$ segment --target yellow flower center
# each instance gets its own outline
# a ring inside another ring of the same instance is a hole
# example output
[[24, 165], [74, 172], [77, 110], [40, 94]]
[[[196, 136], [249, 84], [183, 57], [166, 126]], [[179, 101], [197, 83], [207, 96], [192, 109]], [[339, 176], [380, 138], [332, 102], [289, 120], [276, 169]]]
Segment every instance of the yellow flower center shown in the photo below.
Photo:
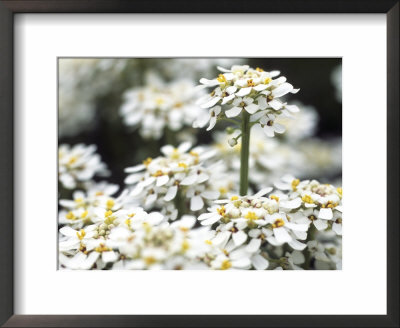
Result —
[[221, 265], [221, 270], [226, 270], [232, 267], [232, 263], [228, 260], [224, 260]]
[[161, 170], [157, 170], [153, 175], [155, 177], [159, 177], [164, 175], [164, 174]]
[[86, 234], [84, 230], [82, 228], [81, 230], [76, 232], [78, 239], [81, 240], [85, 237]]
[[100, 253], [104, 252], [111, 251], [111, 248], [106, 247], [105, 245], [101, 243], [98, 247], [95, 248], [95, 251]]
[[314, 202], [310, 195], [305, 195], [302, 197], [302, 201], [309, 204], [313, 204]]
[[151, 265], [157, 262], [157, 261], [154, 257], [150, 256], [149, 257], [145, 257], [144, 260], [146, 264], [147, 265]]
[[227, 83], [226, 77], [222, 74], [219, 74], [218, 79], [217, 77], [217, 81], [223, 83]]
[[79, 159], [78, 158], [77, 156], [73, 156], [69, 159], [68, 164], [69, 165], [73, 165], [71, 164], [77, 163], [75, 162]]
[[110, 199], [106, 202], [107, 209], [111, 209], [115, 204], [114, 200]]
[[257, 220], [258, 218], [258, 217], [255, 212], [251, 211], [249, 211], [245, 216], [246, 219], [253, 220]]
[[183, 162], [179, 162], [178, 165], [178, 167], [181, 167], [185, 169], [189, 167], [188, 166], [187, 164]]
[[182, 252], [183, 252], [187, 251], [190, 247], [190, 245], [187, 239], [186, 239], [182, 242], [182, 246], [181, 249], [182, 247]]
[[265, 71], [261, 68], [258, 67], [257, 66], [256, 71], [261, 72]]
[[178, 159], [180, 157], [179, 150], [176, 148], [175, 147], [171, 155], [172, 160], [173, 159]]
[[249, 79], [248, 81], [247, 79], [247, 83], [248, 87], [254, 87], [255, 86], [255, 82], [254, 84], [253, 79]]
[[237, 196], [233, 196], [229, 199], [232, 201], [238, 200], [240, 198]]
[[205, 243], [209, 245], [212, 245], [212, 242], [209, 240], [205, 240]]
[[66, 218], [69, 220], [75, 220], [77, 219], [73, 212], [69, 211], [71, 212], [69, 212], [66, 214]]
[[297, 190], [297, 186], [300, 184], [300, 180], [298, 179], [294, 179], [291, 184], [293, 191], [296, 191]]
[[275, 201], [279, 202], [279, 197], [275, 195], [271, 195], [270, 198], [271, 199], [275, 200]]
[[324, 208], [333, 208], [337, 206], [338, 204], [339, 203], [335, 203], [331, 201], [329, 201], [325, 204], [322, 204], [321, 207]]
[[225, 216], [226, 212], [226, 210], [224, 206], [219, 207], [221, 208], [217, 208], [217, 213], [222, 216]]
[[276, 219], [274, 223], [272, 225], [273, 228], [276, 228], [284, 226], [285, 224], [284, 220], [281, 218], [277, 218], [279, 219]]
[[81, 214], [81, 218], [86, 218], [88, 214], [88, 211], [86, 210]]
[[147, 158], [147, 159], [143, 161], [143, 163], [146, 167], [152, 162], [152, 158], [150, 157]]
[[272, 79], [268, 77], [264, 80], [264, 84], [269, 84], [272, 80]]

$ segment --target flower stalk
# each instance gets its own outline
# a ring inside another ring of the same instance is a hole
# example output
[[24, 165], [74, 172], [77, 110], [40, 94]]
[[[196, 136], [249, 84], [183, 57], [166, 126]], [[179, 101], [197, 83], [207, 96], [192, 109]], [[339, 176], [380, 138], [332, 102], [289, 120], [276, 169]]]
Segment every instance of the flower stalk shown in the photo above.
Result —
[[240, 162], [241, 160], [240, 169], [240, 195], [242, 196], [247, 195], [248, 189], [248, 177], [249, 157], [250, 135], [250, 128], [251, 130], [250, 121], [250, 115], [247, 111], [243, 110], [242, 115], [242, 120], [241, 131], [242, 129], [241, 155]]

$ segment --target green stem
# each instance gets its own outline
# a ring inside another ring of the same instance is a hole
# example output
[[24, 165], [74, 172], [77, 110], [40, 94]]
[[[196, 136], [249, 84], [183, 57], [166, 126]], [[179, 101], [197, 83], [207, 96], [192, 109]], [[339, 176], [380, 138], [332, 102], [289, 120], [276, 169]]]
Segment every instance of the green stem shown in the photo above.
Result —
[[250, 134], [250, 120], [249, 122], [250, 117], [249, 113], [243, 109], [242, 112], [242, 124], [241, 128], [242, 132], [241, 153], [241, 157], [240, 159], [241, 163], [240, 168], [240, 195], [242, 196], [247, 195], [248, 189], [248, 174], [249, 156]]

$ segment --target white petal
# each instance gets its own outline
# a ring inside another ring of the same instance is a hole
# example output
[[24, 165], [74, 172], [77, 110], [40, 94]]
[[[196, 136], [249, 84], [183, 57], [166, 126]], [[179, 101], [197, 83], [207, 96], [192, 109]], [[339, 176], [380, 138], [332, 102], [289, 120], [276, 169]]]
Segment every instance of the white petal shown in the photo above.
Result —
[[184, 153], [188, 151], [192, 146], [192, 143], [188, 141], [186, 142], [184, 142], [179, 145], [178, 148], [179, 153]]
[[204, 205], [204, 202], [201, 196], [199, 195], [198, 195], [191, 198], [190, 207], [191, 211], [196, 211], [202, 209]]
[[332, 228], [332, 229], [336, 234], [341, 235], [342, 235], [342, 224], [333, 223]]
[[234, 107], [226, 111], [225, 112], [226, 117], [231, 118], [231, 117], [235, 117], [239, 115], [241, 113], [242, 109], [241, 107]]
[[157, 198], [157, 194], [155, 193], [150, 195], [146, 198], [145, 205], [147, 207], [151, 205], [155, 202]]
[[204, 213], [200, 215], [197, 219], [200, 221], [213, 217], [213, 216], [218, 214], [215, 213]]
[[157, 225], [163, 221], [164, 220], [164, 216], [161, 213], [157, 212], [152, 212], [150, 213], [149, 213], [146, 219], [149, 223], [153, 225]]
[[308, 231], [309, 225], [307, 224], [300, 224], [290, 223], [286, 223], [286, 226], [290, 229], [294, 231]]
[[210, 108], [214, 106], [214, 105], [218, 103], [221, 98], [222, 97], [213, 97], [213, 98], [209, 100], [209, 101], [205, 103], [200, 106], [202, 108]]
[[287, 243], [294, 249], [297, 250], [303, 250], [305, 249], [307, 245], [298, 241], [299, 240], [292, 240]]
[[211, 80], [205, 78], [201, 78], [199, 82], [205, 85], [210, 86], [214, 86], [219, 85], [219, 81], [215, 80], [217, 79]]
[[161, 186], [165, 185], [169, 180], [169, 176], [167, 175], [162, 175], [164, 176], [157, 177], [156, 182], [156, 186], [160, 187]]
[[254, 255], [251, 260], [252, 262], [252, 264], [256, 270], [265, 270], [268, 268], [269, 264], [268, 260], [266, 259], [262, 256], [258, 254], [256, 255]]
[[257, 198], [261, 197], [265, 195], [271, 191], [272, 191], [273, 188], [271, 187], [266, 187], [264, 188], [259, 191], [254, 195], [251, 197]]
[[210, 118], [210, 122], [209, 127], [205, 130], [210, 131], [216, 124], [217, 120], [218, 119], [214, 116]]
[[256, 86], [255, 85], [254, 90], [259, 91], [265, 90], [268, 86], [267, 84], [260, 84]]
[[272, 101], [268, 102], [268, 105], [274, 109], [274, 110], [278, 110], [282, 108], [282, 104], [279, 100], [273, 99]]
[[125, 171], [127, 173], [133, 173], [138, 172], [144, 169], [145, 169], [145, 165], [141, 164], [131, 167], [125, 168], [124, 172]]
[[236, 246], [240, 246], [241, 245], [247, 240], [247, 235], [242, 231], [240, 230], [235, 233], [232, 234], [232, 238]]
[[117, 260], [118, 258], [117, 253], [113, 251], [102, 252], [102, 260], [107, 263], [109, 262], [113, 262]]
[[164, 200], [168, 202], [169, 201], [170, 201], [175, 198], [176, 195], [178, 190], [178, 186], [176, 185], [172, 186], [168, 189], [168, 190], [165, 196], [164, 195]]
[[282, 201], [280, 204], [281, 207], [289, 209], [293, 209], [297, 208], [301, 206], [302, 202], [300, 198], [294, 198], [296, 199], [286, 201]]
[[283, 125], [276, 123], [273, 126], [273, 127], [276, 133], [280, 133], [280, 134], [285, 132], [285, 127]]
[[261, 239], [257, 238], [253, 238], [250, 242], [246, 247], [246, 251], [250, 253], [254, 253], [259, 250], [261, 243]]
[[201, 193], [201, 195], [202, 197], [207, 199], [210, 200], [214, 200], [218, 198], [220, 194], [218, 191], [205, 191]]
[[258, 105], [257, 105], [253, 103], [252, 104], [245, 106], [245, 110], [250, 114], [254, 114], [259, 108]]
[[212, 242], [213, 244], [218, 246], [223, 245], [223, 247], [228, 240], [231, 234], [231, 232], [227, 231], [223, 231], [225, 232], [219, 232], [212, 240]]
[[277, 88], [272, 91], [273, 96], [276, 97], [280, 97], [285, 95], [291, 91], [293, 90], [293, 86], [289, 83], [284, 83], [280, 85]]
[[214, 215], [207, 219], [203, 219], [205, 220], [201, 221], [201, 225], [202, 225], [206, 226], [211, 225], [219, 221], [220, 220], [220, 216], [216, 214], [213, 213]]
[[142, 176], [143, 176], [142, 173], [138, 173], [136, 174], [131, 174], [126, 177], [124, 181], [126, 185], [127, 184], [134, 184], [141, 180]]
[[232, 266], [236, 268], [245, 269], [249, 267], [250, 267], [251, 263], [249, 258], [243, 258], [238, 260], [232, 261]]
[[276, 238], [278, 242], [282, 243], [291, 241], [292, 239], [291, 237], [284, 227], [280, 227], [278, 228], [274, 228], [273, 230], [275, 237]]
[[231, 71], [220, 66], [217, 66], [217, 69], [225, 73], [230, 72], [231, 72]]
[[242, 88], [235, 94], [240, 97], [248, 95], [251, 92], [252, 88], [253, 87], [249, 87], [245, 88]]
[[314, 221], [313, 222], [314, 226], [318, 229], [316, 230], [325, 230], [328, 226], [327, 220], [318, 219]]
[[265, 125], [263, 129], [264, 133], [269, 137], [274, 137], [275, 133], [274, 135], [274, 130], [272, 126], [269, 126]]
[[301, 110], [297, 107], [299, 106], [293, 105], [287, 105], [284, 107], [290, 111], [290, 112], [295, 113], [299, 112]]
[[267, 103], [266, 98], [261, 96], [262, 97], [258, 97], [257, 100], [259, 108], [263, 110], [263, 109], [267, 108]]
[[233, 99], [234, 99], [235, 95], [233, 94], [231, 95], [223, 98], [223, 99], [221, 104], [223, 105], [227, 103]]
[[58, 231], [62, 234], [69, 237], [77, 237], [77, 231], [68, 226], [65, 226], [63, 227]]
[[226, 87], [226, 92], [230, 95], [232, 95], [237, 89], [237, 87], [235, 86], [231, 86], [227, 88]]
[[182, 185], [190, 185], [194, 184], [197, 180], [198, 176], [197, 174], [192, 174], [183, 179], [180, 183]]
[[332, 209], [328, 208], [321, 208], [318, 215], [318, 218], [326, 220], [331, 220], [333, 217]]

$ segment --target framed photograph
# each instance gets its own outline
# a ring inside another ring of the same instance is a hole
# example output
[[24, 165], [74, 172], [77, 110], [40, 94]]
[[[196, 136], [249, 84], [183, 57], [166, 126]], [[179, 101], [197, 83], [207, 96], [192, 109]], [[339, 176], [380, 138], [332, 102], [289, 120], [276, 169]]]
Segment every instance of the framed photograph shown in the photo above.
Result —
[[3, 213], [0, 220], [0, 323], [5, 327], [130, 327], [151, 326], [386, 327], [399, 327], [398, 251], [399, 193], [399, 5], [398, 1], [246, 1], [187, 3], [180, 1], [89, 1], [14, 1], [0, 1], [1, 118], [0, 123], [0, 202]]

